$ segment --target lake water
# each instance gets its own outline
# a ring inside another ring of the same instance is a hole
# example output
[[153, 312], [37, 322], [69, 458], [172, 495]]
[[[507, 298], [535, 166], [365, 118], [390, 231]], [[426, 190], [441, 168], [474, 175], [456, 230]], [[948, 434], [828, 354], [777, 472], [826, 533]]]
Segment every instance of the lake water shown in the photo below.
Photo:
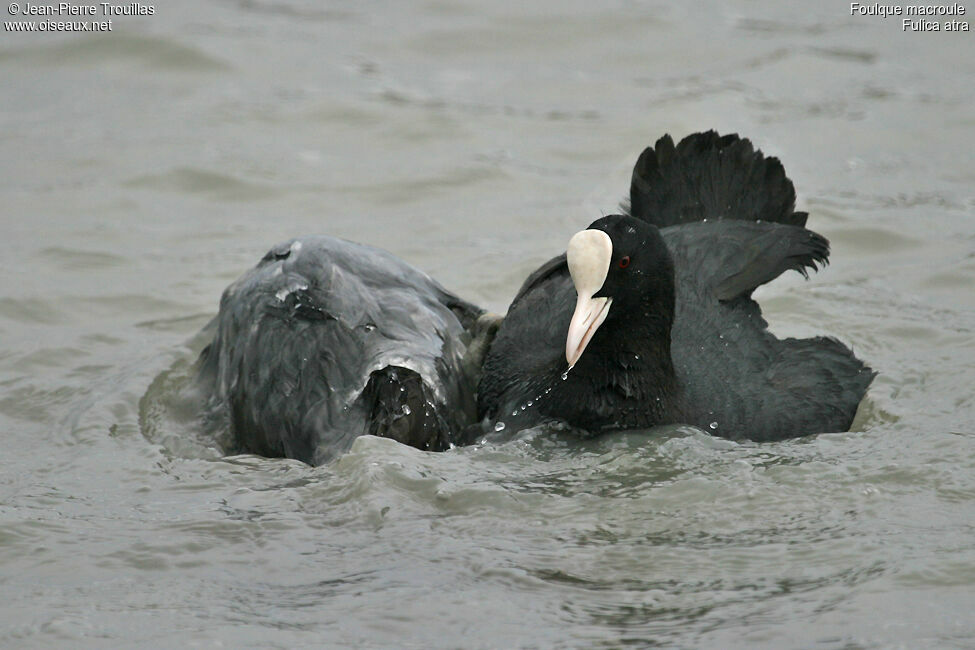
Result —
[[[971, 32], [903, 31], [900, 17], [851, 16], [848, 3], [662, 2], [415, 3], [230, 0], [157, 3], [151, 16], [115, 16], [111, 33], [2, 35], [0, 62], [0, 647], [94, 647], [771, 647], [864, 648], [973, 647], [975, 633], [975, 38]], [[732, 443], [686, 428], [610, 435], [586, 443], [530, 431], [511, 441], [427, 454], [384, 439], [360, 438], [350, 452], [324, 467], [246, 456], [228, 458], [190, 433], [177, 414], [157, 409], [203, 344], [195, 334], [215, 313], [222, 289], [280, 240], [311, 232], [332, 234], [390, 249], [468, 299], [501, 313], [526, 275], [624, 195], [635, 156], [666, 131], [677, 137], [708, 128], [740, 133], [785, 163], [813, 229], [832, 240], [831, 265], [806, 281], [792, 273], [756, 294], [778, 335], [836, 335], [879, 371], [853, 431], [765, 445]]]

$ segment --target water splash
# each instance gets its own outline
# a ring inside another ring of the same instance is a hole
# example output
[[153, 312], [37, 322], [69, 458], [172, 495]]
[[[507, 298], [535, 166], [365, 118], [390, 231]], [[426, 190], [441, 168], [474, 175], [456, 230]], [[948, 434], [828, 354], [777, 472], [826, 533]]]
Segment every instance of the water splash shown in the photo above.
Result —
[[[534, 396], [514, 408], [511, 412], [511, 417], [516, 417], [525, 412], [530, 408], [540, 405], [544, 397], [550, 394], [556, 386], [548, 386], [543, 389]], [[568, 373], [571, 369], [570, 367], [560, 375], [564, 381], [567, 377]], [[496, 431], [500, 431], [502, 429], [495, 429]]]

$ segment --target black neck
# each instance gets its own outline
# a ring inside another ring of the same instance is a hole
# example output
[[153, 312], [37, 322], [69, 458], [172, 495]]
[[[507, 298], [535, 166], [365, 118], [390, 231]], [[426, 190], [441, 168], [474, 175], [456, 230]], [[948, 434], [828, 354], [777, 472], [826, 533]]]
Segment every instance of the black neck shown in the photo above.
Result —
[[673, 303], [657, 294], [657, 299], [627, 310], [625, 305], [612, 304], [610, 318], [599, 328], [576, 365], [569, 373], [569, 383], [578, 383], [585, 403], [566, 407], [578, 413], [578, 424], [591, 430], [603, 426], [631, 428], [650, 426], [665, 421], [679, 407], [678, 384], [671, 354], [671, 329], [673, 322]]

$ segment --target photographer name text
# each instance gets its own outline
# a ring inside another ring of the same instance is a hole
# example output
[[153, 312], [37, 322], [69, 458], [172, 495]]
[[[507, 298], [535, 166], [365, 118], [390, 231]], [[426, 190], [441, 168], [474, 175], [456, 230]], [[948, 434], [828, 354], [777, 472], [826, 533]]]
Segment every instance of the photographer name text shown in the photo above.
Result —
[[20, 4], [14, 3], [9, 5], [8, 11], [11, 15], [32, 16], [66, 16], [89, 17], [130, 16], [147, 16], [154, 15], [155, 11], [154, 5], [148, 5], [137, 2], [122, 4], [116, 4], [105, 2], [93, 4], [75, 4], [67, 2], [62, 2], [55, 4], [34, 4], [27, 2]]

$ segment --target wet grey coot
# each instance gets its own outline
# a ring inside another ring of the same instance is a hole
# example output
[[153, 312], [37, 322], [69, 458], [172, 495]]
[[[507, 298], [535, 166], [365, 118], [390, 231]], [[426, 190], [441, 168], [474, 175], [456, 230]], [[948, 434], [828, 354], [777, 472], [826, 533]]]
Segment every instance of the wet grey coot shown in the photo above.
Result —
[[603, 217], [570, 239], [566, 252], [543, 265], [527, 279], [512, 302], [485, 361], [478, 389], [478, 415], [511, 431], [552, 419], [592, 432], [685, 423], [724, 437], [765, 441], [822, 432], [847, 430], [875, 373], [838, 340], [824, 337], [780, 340], [770, 333], [751, 292], [789, 269], [805, 274], [828, 260], [828, 240], [804, 228], [807, 214], [794, 211], [795, 191], [777, 158], [767, 158], [738, 135], [719, 136], [714, 131], [690, 135], [675, 146], [668, 135], [642, 153], [634, 169], [626, 214]]
[[363, 433], [385, 436], [422, 449], [441, 450], [464, 442], [460, 435], [475, 419], [475, 389], [487, 342], [498, 323], [477, 307], [458, 298], [423, 273], [382, 250], [327, 236], [299, 238], [274, 247], [255, 267], [226, 289], [213, 323], [214, 339], [200, 355], [194, 389], [204, 397], [206, 419], [214, 430], [229, 430], [233, 451], [294, 458], [313, 464], [322, 464], [348, 448]]

